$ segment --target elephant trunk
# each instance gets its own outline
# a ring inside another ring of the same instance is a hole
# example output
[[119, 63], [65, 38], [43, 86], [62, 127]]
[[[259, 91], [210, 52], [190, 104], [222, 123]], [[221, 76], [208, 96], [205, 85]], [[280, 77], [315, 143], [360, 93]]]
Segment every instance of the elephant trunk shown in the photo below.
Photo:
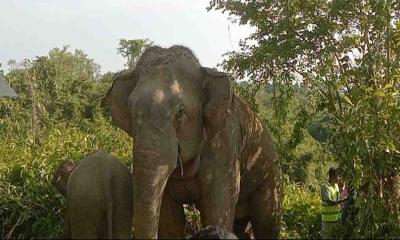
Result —
[[[163, 193], [169, 177], [176, 165], [176, 153], [174, 151], [168, 152], [163, 151], [155, 153], [153, 150], [145, 150], [141, 148], [136, 148], [135, 155], [133, 177], [134, 199], [134, 219], [135, 239], [156, 239], [158, 236], [158, 231], [160, 211]], [[156, 147], [161, 145], [152, 145]]]

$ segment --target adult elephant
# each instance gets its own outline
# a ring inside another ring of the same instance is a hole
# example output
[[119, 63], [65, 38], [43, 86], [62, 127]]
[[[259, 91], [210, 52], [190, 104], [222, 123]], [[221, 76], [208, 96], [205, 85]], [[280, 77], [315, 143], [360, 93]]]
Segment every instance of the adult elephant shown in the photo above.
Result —
[[133, 174], [134, 200], [134, 225], [136, 238], [183, 238], [185, 219], [182, 204], [195, 204], [200, 212], [203, 226], [218, 225], [234, 231], [238, 236], [243, 236], [245, 227], [250, 220], [256, 238], [276, 238], [279, 234], [282, 196], [281, 181], [271, 138], [254, 112], [233, 93], [229, 79], [225, 74], [209, 68], [202, 67], [198, 60], [188, 48], [180, 46], [174, 46], [167, 49], [159, 47], [150, 47], [144, 52], [135, 69], [117, 74], [111, 88], [102, 102], [102, 106], [110, 106], [112, 118], [118, 126], [134, 138], [134, 170]]

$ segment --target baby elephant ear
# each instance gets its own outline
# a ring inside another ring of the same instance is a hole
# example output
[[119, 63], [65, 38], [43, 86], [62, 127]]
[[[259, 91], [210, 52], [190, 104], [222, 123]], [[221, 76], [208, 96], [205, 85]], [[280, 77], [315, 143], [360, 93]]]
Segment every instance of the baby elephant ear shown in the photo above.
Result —
[[66, 195], [67, 186], [69, 178], [71, 173], [77, 165], [77, 164], [70, 160], [63, 162], [57, 169], [53, 176], [52, 184], [54, 185], [57, 191], [65, 197]]
[[204, 124], [209, 136], [211, 137], [220, 129], [225, 125], [225, 121], [228, 114], [231, 108], [232, 100], [233, 93], [232, 92], [230, 80], [226, 74], [210, 68], [202, 67], [203, 79], [203, 90], [204, 94], [203, 107], [203, 118]]

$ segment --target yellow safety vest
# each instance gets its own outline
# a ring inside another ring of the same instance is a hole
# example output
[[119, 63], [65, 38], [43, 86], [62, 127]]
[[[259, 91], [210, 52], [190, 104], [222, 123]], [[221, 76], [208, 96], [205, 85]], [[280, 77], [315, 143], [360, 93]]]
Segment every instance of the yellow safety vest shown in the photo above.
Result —
[[[323, 200], [321, 211], [322, 221], [325, 222], [330, 222], [339, 221], [341, 217], [341, 208], [339, 204], [333, 205], [329, 205], [325, 202]], [[339, 189], [337, 184], [332, 185], [327, 183], [326, 185], [329, 191], [329, 193], [336, 201], [339, 200]]]

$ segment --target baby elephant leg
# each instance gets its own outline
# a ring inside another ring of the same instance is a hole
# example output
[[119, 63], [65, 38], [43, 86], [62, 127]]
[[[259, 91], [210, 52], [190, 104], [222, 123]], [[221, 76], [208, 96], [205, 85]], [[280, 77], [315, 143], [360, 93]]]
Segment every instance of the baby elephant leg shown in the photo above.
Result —
[[79, 199], [75, 199], [71, 201], [67, 202], [67, 213], [69, 221], [68, 222], [69, 230], [71, 239], [94, 239], [101, 238], [105, 235], [107, 231], [107, 227], [105, 219], [107, 215], [105, 215], [102, 207], [94, 202], [84, 198]]
[[67, 210], [64, 220], [63, 231], [64, 239], [71, 239], [70, 232], [70, 225], [69, 227], [70, 222], [68, 214], [68, 212]]
[[103, 226], [97, 225], [101, 222], [94, 222], [82, 215], [73, 215], [71, 214], [69, 218], [70, 219], [69, 223], [70, 229], [70, 238], [73, 239], [97, 239], [102, 237], [104, 235], [100, 232], [106, 231], [106, 226], [104, 223]]
[[112, 223], [113, 238], [118, 239], [132, 239], [133, 234], [132, 230], [133, 222], [133, 202], [131, 181], [129, 178], [129, 181], [121, 182], [121, 186], [115, 187], [115, 195], [113, 207], [112, 211], [107, 211], [112, 213]]

